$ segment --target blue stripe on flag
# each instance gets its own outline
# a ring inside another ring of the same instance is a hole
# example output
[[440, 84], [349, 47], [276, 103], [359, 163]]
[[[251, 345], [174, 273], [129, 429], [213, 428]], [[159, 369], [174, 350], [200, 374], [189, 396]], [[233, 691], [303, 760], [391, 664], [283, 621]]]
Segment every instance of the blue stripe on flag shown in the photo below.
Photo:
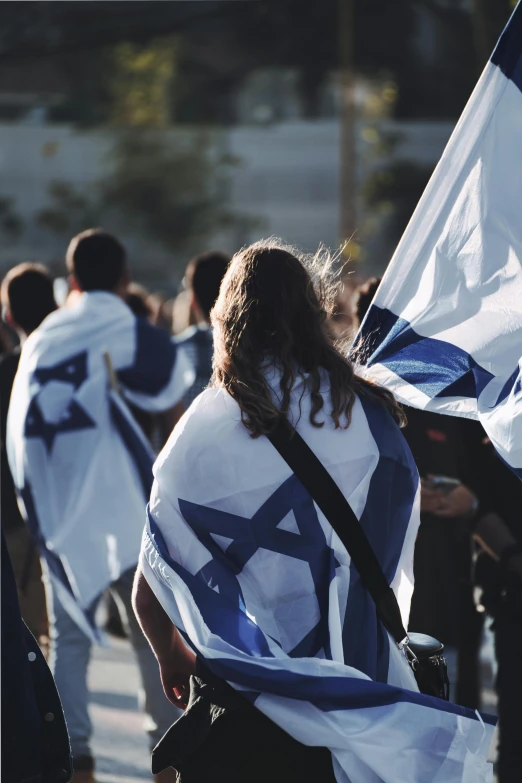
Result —
[[134, 428], [139, 426], [133, 425], [128, 419], [131, 414], [122, 410], [123, 403], [120, 407], [113, 398], [109, 396], [109, 407], [111, 418], [134, 462], [139, 475], [146, 502], [150, 496], [153, 482], [153, 467], [154, 459], [152, 455], [152, 451], [148, 449]]
[[502, 389], [498, 397], [494, 407], [495, 407], [505, 400], [512, 392], [515, 394], [520, 394], [522, 390], [522, 379], [520, 369], [517, 367], [512, 374], [507, 380]]
[[228, 598], [219, 594], [206, 584], [201, 577], [196, 577], [191, 574], [171, 557], [168, 548], [161, 532], [148, 508], [148, 525], [150, 538], [157, 551], [164, 560], [184, 582], [191, 593], [192, 598], [209, 630], [239, 650], [253, 656], [273, 657], [267, 642], [261, 630]]
[[[418, 483], [416, 467], [408, 447], [397, 426], [382, 405], [361, 395], [360, 399], [373, 437], [379, 450], [379, 461], [371, 479], [365, 507], [360, 520], [389, 583], [393, 581], [400, 558], [410, 520]], [[388, 678], [389, 662], [389, 637], [378, 617], [373, 599], [361, 582], [357, 569], [351, 563], [348, 601], [343, 626], [343, 647], [345, 663], [358, 669], [377, 681], [386, 682]], [[383, 520], [390, 520], [388, 528], [383, 534]]]
[[118, 371], [118, 377], [123, 385], [130, 390], [153, 396], [158, 395], [168, 384], [172, 376], [176, 359], [177, 347], [167, 332], [152, 325], [145, 318], [136, 318], [135, 333], [136, 346], [133, 364], [129, 367]]
[[96, 599], [89, 609], [83, 609], [78, 605], [69, 580], [61, 560], [56, 554], [48, 548], [40, 527], [30, 484], [26, 481], [24, 487], [18, 491], [24, 505], [27, 525], [32, 538], [45, 561], [52, 575], [62, 586], [69, 595], [78, 608], [78, 612], [82, 614], [91, 630], [94, 639], [101, 641], [101, 636], [95, 621]]
[[510, 19], [501, 37], [498, 42], [491, 58], [491, 62], [499, 67], [505, 75], [515, 83], [520, 90], [522, 90], [522, 4], [519, 2]]
[[[478, 721], [479, 717], [475, 711], [437, 698], [382, 683], [352, 677], [304, 675], [284, 669], [275, 669], [263, 666], [261, 662], [249, 662], [236, 660], [211, 658], [204, 660], [214, 674], [229, 682], [264, 693], [309, 702], [324, 712], [377, 708], [402, 703], [407, 703], [456, 715]], [[482, 720], [489, 725], [496, 725], [497, 717], [481, 713]]]
[[368, 366], [378, 363], [382, 364], [397, 375], [432, 398], [454, 397], [478, 398], [485, 387], [495, 376], [483, 368], [464, 350], [450, 343], [434, 338], [424, 337], [416, 333], [408, 322], [388, 310], [372, 305], [363, 323], [359, 337], [352, 352], [355, 359], [359, 354]]

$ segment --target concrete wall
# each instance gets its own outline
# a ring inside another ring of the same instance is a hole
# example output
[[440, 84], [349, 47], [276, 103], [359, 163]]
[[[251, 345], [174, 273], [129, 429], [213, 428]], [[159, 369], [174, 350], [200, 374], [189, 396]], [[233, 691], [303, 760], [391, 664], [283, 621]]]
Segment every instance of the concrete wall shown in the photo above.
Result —
[[[219, 131], [214, 135], [216, 148], [234, 155], [240, 162], [231, 172], [228, 193], [231, 208], [257, 219], [256, 229], [247, 231], [239, 227], [216, 238], [214, 242], [231, 250], [260, 236], [277, 235], [308, 250], [314, 250], [321, 242], [334, 249], [339, 244], [339, 123], [334, 119], [312, 122], [289, 122], [262, 127], [246, 126]], [[37, 213], [49, 203], [49, 186], [56, 180], [65, 180], [80, 190], [103, 177], [108, 170], [108, 157], [113, 141], [110, 130], [78, 131], [66, 126], [40, 126], [0, 124], [0, 197], [13, 197], [16, 212], [24, 222], [25, 230], [17, 242], [9, 242], [3, 234], [0, 239], [0, 270], [27, 258], [39, 258], [58, 267], [63, 257], [66, 239], [56, 237], [39, 227], [35, 220]], [[401, 124], [388, 122], [379, 127], [381, 131], [397, 134], [399, 139], [392, 153], [394, 157], [405, 157], [423, 164], [434, 164], [439, 157], [451, 131], [451, 123], [413, 123]], [[124, 239], [134, 264], [147, 278], [146, 262], [164, 270], [165, 281], [173, 283], [178, 277], [186, 259], [172, 259], [148, 237], [134, 238], [130, 232]], [[360, 179], [371, 166], [382, 164], [382, 159], [372, 158], [371, 145], [359, 140], [357, 150]]]

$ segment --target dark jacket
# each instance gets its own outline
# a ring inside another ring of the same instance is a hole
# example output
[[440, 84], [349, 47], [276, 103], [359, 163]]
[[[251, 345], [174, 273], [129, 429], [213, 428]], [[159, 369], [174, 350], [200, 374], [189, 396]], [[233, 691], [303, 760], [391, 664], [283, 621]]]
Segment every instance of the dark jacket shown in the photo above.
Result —
[[68, 734], [58, 693], [51, 673], [39, 646], [21, 618], [16, 584], [2, 529], [1, 609], [2, 613], [1, 642], [1, 672], [2, 682], [1, 697], [2, 719], [1, 732], [2, 736], [1, 775], [2, 783], [66, 783], [72, 778], [72, 765]]
[[20, 360], [20, 348], [16, 348], [13, 352], [0, 355], [0, 451], [1, 487], [1, 520], [2, 526], [5, 530], [24, 525], [18, 506], [15, 489], [8, 462], [6, 440], [7, 417], [11, 393]]

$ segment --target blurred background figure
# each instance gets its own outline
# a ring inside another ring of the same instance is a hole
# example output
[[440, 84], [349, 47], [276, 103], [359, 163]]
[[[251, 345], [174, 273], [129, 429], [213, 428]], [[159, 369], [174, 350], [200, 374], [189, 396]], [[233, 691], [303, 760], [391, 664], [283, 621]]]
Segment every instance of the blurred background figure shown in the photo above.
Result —
[[7, 325], [4, 321], [0, 320], [0, 355], [7, 354], [11, 352], [18, 344], [19, 340], [13, 330], [7, 326]]
[[372, 277], [359, 287], [354, 293], [353, 299], [355, 312], [354, 315], [355, 326], [357, 330], [361, 324], [368, 310], [381, 282], [381, 278], [377, 277]]
[[9, 403], [12, 387], [20, 359], [21, 346], [32, 332], [37, 329], [46, 317], [57, 309], [53, 291], [53, 283], [48, 271], [43, 265], [35, 263], [23, 263], [13, 268], [4, 278], [1, 288], [1, 298], [4, 320], [17, 332], [21, 344], [10, 352], [4, 352], [0, 357], [0, 406], [1, 428], [1, 519], [18, 589], [21, 613], [31, 632], [45, 650], [48, 644], [48, 627], [44, 588], [38, 552], [19, 511], [15, 489], [8, 462], [6, 448], [6, 428]]
[[1, 535], [1, 670], [2, 686], [1, 693], [2, 737], [1, 776], [3, 783], [67, 783], [72, 778], [72, 763], [68, 734], [60, 701], [53, 678], [41, 650], [21, 617], [15, 580], [2, 528]]
[[205, 389], [209, 382], [212, 374], [213, 346], [212, 330], [210, 326], [210, 313], [217, 299], [222, 281], [230, 261], [230, 257], [224, 253], [215, 251], [210, 251], [196, 257], [190, 261], [187, 267], [184, 280], [187, 292], [190, 296], [190, 309], [194, 323], [177, 336], [177, 344], [186, 351], [193, 365], [196, 369], [196, 378], [193, 384], [183, 397], [183, 403], [186, 410], [195, 398]]
[[174, 298], [172, 302], [171, 315], [171, 327], [173, 335], [177, 336], [183, 332], [191, 326], [195, 325], [195, 315], [191, 306], [192, 297], [190, 290], [182, 289]]
[[137, 317], [144, 318], [153, 322], [153, 310], [149, 303], [149, 293], [145, 287], [135, 282], [129, 283], [125, 297], [126, 304]]
[[521, 519], [522, 497], [522, 482], [500, 459], [488, 439], [481, 436], [470, 455], [470, 468], [476, 477], [476, 483], [480, 490], [481, 505], [474, 528], [474, 536], [482, 548], [475, 561], [475, 579], [479, 608], [493, 618], [493, 629], [497, 667], [496, 685], [500, 734], [498, 753], [498, 783], [516, 783], [522, 779], [522, 720], [520, 716], [520, 705], [522, 701], [522, 672], [520, 666], [520, 651], [522, 647], [522, 528]]
[[[94, 780], [94, 758], [90, 747], [92, 725], [88, 709], [87, 672], [95, 630], [95, 612], [100, 594], [109, 584], [123, 617], [140, 668], [148, 732], [154, 745], [178, 715], [163, 695], [156, 662], [131, 610], [131, 590], [143, 523], [143, 512], [152, 480], [152, 454], [141, 440], [123, 399], [129, 399], [136, 408], [159, 415], [166, 435], [170, 432], [173, 411], [194, 376], [187, 358], [177, 350], [169, 335], [131, 312], [125, 302], [129, 277], [125, 250], [115, 237], [97, 228], [78, 234], [70, 243], [66, 258], [71, 287], [80, 294], [75, 302], [60, 309], [53, 320], [40, 324], [44, 308], [40, 301], [28, 311], [32, 320], [24, 322], [14, 307], [14, 280], [7, 279], [12, 322], [35, 334], [21, 354], [7, 429], [8, 452], [18, 493], [22, 497], [27, 520], [48, 567], [46, 584], [51, 630], [50, 664], [60, 692], [71, 738], [75, 783], [89, 783]], [[121, 397], [108, 393], [117, 384]], [[65, 526], [69, 534], [59, 539]], [[50, 292], [53, 283], [46, 277]]]
[[357, 278], [352, 275], [346, 275], [340, 283], [333, 310], [331, 317], [331, 321], [336, 339], [341, 345], [348, 343], [353, 339], [355, 331], [355, 322], [353, 312], [353, 305], [354, 295], [357, 289]]
[[172, 314], [168, 302], [163, 293], [159, 291], [156, 291], [148, 294], [146, 301], [147, 305], [151, 312], [150, 320], [154, 325], [167, 331], [170, 331], [172, 322]]

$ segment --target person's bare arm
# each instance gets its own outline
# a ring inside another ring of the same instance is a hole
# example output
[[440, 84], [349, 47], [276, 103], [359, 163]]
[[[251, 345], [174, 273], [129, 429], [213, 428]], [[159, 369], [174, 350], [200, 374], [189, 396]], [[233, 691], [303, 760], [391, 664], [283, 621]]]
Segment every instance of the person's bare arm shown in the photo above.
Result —
[[193, 652], [187, 647], [178, 631], [162, 607], [146, 580], [140, 568], [138, 567], [134, 583], [133, 596], [133, 607], [139, 623], [158, 661], [162, 683], [166, 697], [176, 706], [184, 709], [187, 705], [189, 694], [189, 677], [196, 672], [195, 666], [196, 658]]

